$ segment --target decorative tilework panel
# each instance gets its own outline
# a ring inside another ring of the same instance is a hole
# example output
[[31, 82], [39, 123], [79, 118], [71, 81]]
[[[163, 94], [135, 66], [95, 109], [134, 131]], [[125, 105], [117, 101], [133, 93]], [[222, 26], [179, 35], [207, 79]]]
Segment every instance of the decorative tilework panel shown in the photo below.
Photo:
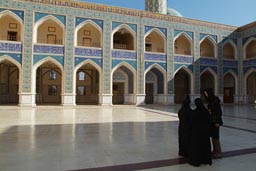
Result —
[[181, 63], [188, 63], [192, 64], [193, 63], [193, 59], [195, 59], [191, 56], [192, 57], [180, 56], [174, 56], [174, 62]]
[[155, 81], [155, 76], [154, 78], [153, 72], [148, 72], [146, 75], [146, 81]]
[[211, 65], [217, 66], [217, 59], [201, 58], [200, 59], [200, 65], [208, 65], [213, 66]]
[[200, 40], [201, 40], [208, 36], [212, 38], [216, 43], [217, 41], [217, 36], [216, 35], [212, 35], [200, 33]]
[[247, 43], [247, 41], [251, 38], [256, 38], [256, 35], [251, 35], [253, 36], [246, 37], [242, 39], [243, 43], [243, 45]]
[[230, 60], [223, 60], [223, 65], [225, 66], [234, 67], [238, 67], [238, 61]]
[[247, 72], [251, 69], [256, 69], [256, 66], [253, 66], [249, 67], [244, 67], [243, 69], [243, 73], [246, 74], [246, 72]]
[[38, 45], [34, 45], [34, 53], [40, 53], [55, 54], [62, 54], [63, 56], [64, 52], [64, 47], [62, 46], [46, 45], [40, 45], [36, 44]]
[[256, 59], [249, 59], [251, 60], [246, 60], [243, 62], [244, 66], [245, 67], [256, 66]]
[[167, 29], [165, 28], [161, 28], [149, 26], [145, 26], [145, 31], [144, 29], [145, 33], [145, 34], [149, 31], [155, 28], [159, 30], [166, 36], [167, 36]]
[[145, 62], [145, 70], [148, 70], [146, 69], [155, 64], [159, 64], [157, 65], [161, 66], [166, 72], [167, 68], [166, 63], [158, 62], [147, 62], [149, 61]]
[[102, 30], [103, 28], [103, 21], [101, 20], [94, 19], [84, 18], [76, 17], [76, 26], [77, 26], [81, 23], [85, 21], [90, 20], [97, 24]]
[[217, 75], [217, 67], [211, 66], [200, 66], [200, 73], [204, 72], [205, 69], [208, 68], [212, 69]]
[[135, 51], [133, 52], [128, 51], [116, 50], [112, 50], [112, 58], [116, 58], [131, 59], [136, 59], [137, 57], [137, 53]]
[[224, 67], [223, 70], [223, 74], [224, 76], [227, 72], [232, 71], [237, 74], [238, 74], [238, 69], [237, 68], [229, 67]]
[[185, 67], [191, 70], [192, 73], [193, 71], [194, 66], [192, 65], [186, 64], [182, 64], [178, 63], [180, 64], [175, 63], [174, 66], [174, 72], [175, 72], [180, 69], [180, 68]]
[[75, 58], [74, 66], [76, 66], [86, 60], [90, 60], [94, 62], [99, 66], [102, 68], [102, 59], [90, 58], [76, 57]]
[[150, 53], [146, 52], [148, 53], [144, 53], [144, 59], [147, 60], [159, 61], [163, 61], [166, 62], [166, 54], [162, 54]]
[[123, 62], [125, 62], [132, 66], [136, 71], [137, 69], [137, 62], [136, 61], [124, 60], [112, 60], [112, 69], [117, 65]]
[[80, 48], [75, 48], [75, 55], [81, 56], [85, 56], [98, 57], [102, 57], [102, 50], [100, 49], [84, 48], [82, 48], [78, 47]]
[[125, 76], [122, 72], [116, 71], [115, 71], [113, 75], [113, 81], [125, 81], [126, 77]]
[[0, 51], [9, 52], [20, 52], [21, 54], [22, 50], [22, 44], [20, 43], [12, 43], [4, 42], [0, 42]]
[[230, 40], [231, 42], [235, 43], [236, 46], [238, 44], [238, 40], [234, 38], [227, 37], [223, 37], [223, 38], [222, 42], [226, 42]]
[[33, 64], [35, 64], [41, 60], [45, 58], [50, 57], [54, 59], [59, 62], [63, 67], [64, 65], [64, 56], [58, 56], [50, 55], [52, 56], [46, 55], [34, 55]]
[[183, 32], [187, 34], [187, 35], [191, 37], [192, 41], [194, 38], [194, 33], [193, 32], [178, 30], [174, 30], [174, 37], [175, 37], [181, 33]]
[[116, 22], [112, 22], [112, 30], [113, 30], [117, 27], [123, 24], [127, 25], [133, 30], [136, 32], [137, 32], [137, 25], [135, 24], [126, 23]]
[[[19, 10], [8, 10], [10, 11], [17, 15], [23, 22], [24, 19], [24, 12]], [[7, 10], [9, 9], [4, 9], [0, 8], [0, 13], [6, 10]]]
[[51, 15], [55, 17], [61, 22], [65, 25], [66, 25], [66, 17], [63, 15], [50, 14], [44, 13], [40, 13], [36, 12], [35, 15], [34, 21], [35, 23], [42, 18], [46, 16]]
[[22, 64], [22, 54], [18, 54], [8, 53], [1, 53], [0, 51], [0, 58], [1, 60], [1, 56], [9, 56], [14, 59], [21, 64]]

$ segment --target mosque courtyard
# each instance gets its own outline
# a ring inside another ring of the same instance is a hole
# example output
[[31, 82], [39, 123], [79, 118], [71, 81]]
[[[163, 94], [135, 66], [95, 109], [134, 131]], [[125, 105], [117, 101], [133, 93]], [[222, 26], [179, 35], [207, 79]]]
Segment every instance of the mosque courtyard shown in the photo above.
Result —
[[180, 106], [160, 106], [154, 105], [150, 106], [135, 106], [124, 105], [111, 107], [93, 106], [77, 106], [72, 108], [57, 106], [38, 106], [34, 108], [30, 108], [13, 106], [0, 106], [0, 170], [37, 171], [87, 170], [94, 171], [116, 171], [136, 170], [157, 171], [191, 171], [195, 170], [220, 171], [256, 171], [256, 166], [255, 162], [256, 154], [256, 106], [252, 105], [226, 105], [222, 106], [224, 115], [223, 118], [224, 124], [221, 130], [221, 141], [223, 153], [223, 159], [213, 160], [213, 166], [203, 165], [198, 168], [187, 164], [186, 161], [178, 156], [178, 138], [177, 131], [178, 123], [177, 112]]

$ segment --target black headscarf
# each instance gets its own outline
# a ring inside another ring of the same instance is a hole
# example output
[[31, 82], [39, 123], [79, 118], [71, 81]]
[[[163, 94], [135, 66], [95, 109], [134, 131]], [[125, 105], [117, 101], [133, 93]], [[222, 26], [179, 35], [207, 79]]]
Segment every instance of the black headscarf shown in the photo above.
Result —
[[190, 107], [190, 106], [191, 100], [190, 102], [190, 97], [191, 96], [187, 95], [184, 100], [182, 104], [183, 107]]
[[[213, 101], [215, 96], [214, 97], [214, 92], [212, 88], [206, 88], [203, 92], [203, 94], [206, 99], [208, 102]], [[204, 92], [207, 92], [208, 96], [209, 97], [205, 96], [205, 93]]]

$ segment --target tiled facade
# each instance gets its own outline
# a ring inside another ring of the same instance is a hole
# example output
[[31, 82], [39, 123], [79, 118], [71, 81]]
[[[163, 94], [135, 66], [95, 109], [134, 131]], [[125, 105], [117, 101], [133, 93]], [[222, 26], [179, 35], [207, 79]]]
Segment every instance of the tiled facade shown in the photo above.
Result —
[[[245, 48], [248, 43], [256, 40], [256, 25], [252, 24], [241, 27], [240, 28], [178, 17], [165, 15], [142, 11], [124, 9], [100, 5], [78, 2], [71, 2], [63, 0], [54, 0], [50, 1], [40, 0], [26, 0], [16, 1], [2, 0], [0, 3], [0, 15], [9, 14], [22, 24], [23, 34], [21, 42], [0, 41], [0, 63], [2, 59], [11, 61], [15, 59], [21, 66], [20, 71], [21, 73], [19, 95], [19, 104], [26, 106], [35, 106], [35, 74], [36, 68], [46, 60], [51, 59], [51, 61], [63, 67], [63, 78], [62, 105], [76, 105], [75, 98], [76, 94], [74, 86], [74, 80], [76, 67], [85, 62], [89, 62], [99, 70], [100, 80], [99, 105], [112, 105], [112, 80], [122, 73], [114, 72], [118, 68], [123, 66], [128, 70], [127, 75], [132, 74], [134, 90], [132, 95], [130, 103], [139, 105], [144, 103], [145, 93], [145, 85], [147, 72], [154, 68], [158, 69], [162, 75], [158, 78], [165, 85], [158, 95], [158, 103], [167, 104], [174, 104], [175, 89], [174, 76], [181, 68], [189, 73], [191, 77], [190, 95], [194, 98], [200, 96], [200, 75], [205, 72], [208, 71], [216, 77], [215, 90], [219, 97], [223, 99], [223, 84], [224, 80], [223, 76], [228, 73], [232, 73], [236, 81], [234, 96], [235, 96], [234, 103], [248, 103], [248, 95], [244, 89], [246, 76], [256, 71], [256, 61], [255, 57], [246, 59], [244, 55]], [[38, 44], [34, 42], [34, 38], [35, 26], [47, 17], [57, 22], [60, 26], [64, 28], [64, 36], [63, 45]], [[102, 33], [102, 47], [98, 48], [82, 47], [75, 46], [76, 28], [85, 21], [97, 26]], [[135, 40], [135, 45], [134, 50], [120, 50], [113, 49], [112, 45], [113, 33], [117, 30], [123, 28], [129, 30]], [[145, 37], [153, 30], [164, 38], [166, 50], [162, 53], [157, 53], [145, 52]], [[187, 38], [191, 43], [192, 55], [179, 55], [174, 53], [174, 42], [181, 36]], [[206, 39], [214, 42], [216, 51], [214, 58], [200, 57], [200, 43]], [[222, 50], [223, 46], [226, 42], [230, 42], [235, 45], [236, 57], [233, 59], [224, 59]]]

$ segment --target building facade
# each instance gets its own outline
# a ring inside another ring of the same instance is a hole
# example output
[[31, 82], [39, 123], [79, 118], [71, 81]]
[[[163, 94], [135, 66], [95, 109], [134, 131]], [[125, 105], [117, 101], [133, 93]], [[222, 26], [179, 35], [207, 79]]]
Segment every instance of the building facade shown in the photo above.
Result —
[[256, 102], [256, 22], [240, 27], [236, 27], [150, 12], [127, 9], [67, 0], [0, 0], [0, 104], [16, 104], [22, 106], [34, 106], [42, 104], [51, 104], [67, 106], [74, 106], [78, 104], [96, 104], [101, 105], [124, 104], [171, 104], [180, 103], [186, 94], [190, 94], [193, 99], [200, 96], [202, 90], [207, 87], [211, 87], [224, 103], [247, 104]]

